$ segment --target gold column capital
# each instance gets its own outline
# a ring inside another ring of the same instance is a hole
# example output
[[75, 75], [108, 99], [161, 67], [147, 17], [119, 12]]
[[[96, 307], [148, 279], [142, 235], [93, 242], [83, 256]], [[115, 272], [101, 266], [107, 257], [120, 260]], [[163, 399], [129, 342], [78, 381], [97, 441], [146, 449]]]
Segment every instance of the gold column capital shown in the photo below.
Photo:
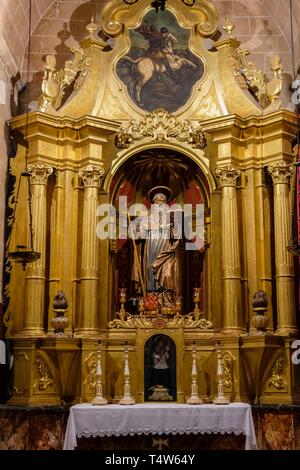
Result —
[[282, 161], [277, 163], [271, 164], [268, 168], [268, 172], [272, 178], [273, 182], [274, 185], [279, 184], [289, 184], [290, 180], [290, 178], [293, 174], [294, 172], [293, 167], [289, 165], [286, 162]]
[[96, 166], [92, 165], [89, 165], [79, 170], [79, 176], [82, 180], [85, 188], [91, 187], [95, 188], [99, 188], [100, 184], [100, 178], [104, 176], [105, 172], [103, 168], [101, 167]]
[[53, 170], [54, 171], [52, 167], [43, 163], [36, 163], [38, 164], [29, 165], [27, 168], [27, 172], [29, 173], [30, 177], [30, 183], [33, 185], [47, 185], [47, 181], [49, 176], [53, 174]]
[[237, 181], [241, 174], [241, 171], [232, 165], [230, 163], [229, 165], [217, 167], [216, 172], [215, 171], [216, 176], [219, 180], [219, 183], [221, 187], [229, 187], [231, 186], [236, 187]]

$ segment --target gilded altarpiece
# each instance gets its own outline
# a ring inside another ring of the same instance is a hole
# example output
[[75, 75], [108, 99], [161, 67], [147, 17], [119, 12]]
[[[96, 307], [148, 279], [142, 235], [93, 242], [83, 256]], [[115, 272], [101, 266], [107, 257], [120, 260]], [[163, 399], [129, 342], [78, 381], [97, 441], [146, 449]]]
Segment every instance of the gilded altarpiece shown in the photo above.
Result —
[[[291, 358], [291, 343], [298, 330], [296, 320], [294, 259], [286, 249], [290, 237], [292, 164], [297, 118], [293, 113], [281, 109], [279, 97], [282, 84], [282, 68], [279, 58], [273, 60], [269, 79], [245, 59], [247, 55], [227, 24], [224, 40], [215, 41], [219, 18], [215, 6], [207, 0], [198, 0], [192, 8], [174, 0], [168, 0], [166, 12], [156, 14], [146, 0], [130, 5], [114, 0], [103, 6], [99, 25], [87, 25], [87, 36], [63, 70], [56, 70], [55, 58], [47, 55], [39, 111], [29, 113], [27, 127], [25, 116], [16, 117], [9, 123], [19, 144], [17, 153], [10, 163], [12, 189], [9, 199], [11, 214], [15, 207], [15, 192], [24, 168], [25, 143], [22, 137], [28, 131], [28, 160], [32, 198], [34, 243], [42, 257], [24, 270], [7, 259], [5, 292], [7, 303], [5, 322], [7, 337], [12, 339], [15, 355], [12, 404], [53, 404], [92, 401], [96, 390], [96, 346], [101, 339], [105, 397], [114, 404], [123, 396], [124, 344], [128, 343], [132, 394], [139, 403], [145, 400], [145, 346], [156, 335], [165, 335], [176, 352], [176, 400], [184, 403], [189, 396], [191, 388], [192, 348], [196, 347], [199, 393], [204, 402], [212, 401], [216, 394], [216, 365], [215, 342], [221, 342], [225, 394], [233, 401], [264, 403], [294, 403], [299, 401], [299, 382]], [[183, 300], [180, 308], [152, 315], [122, 311], [118, 299], [119, 288], [127, 288], [131, 298], [133, 245], [117, 240], [97, 239], [98, 205], [116, 203], [118, 195], [126, 195], [131, 202], [144, 203], [152, 186], [170, 186], [176, 203], [204, 203], [205, 242], [196, 252], [188, 255], [182, 250], [179, 274]], [[24, 229], [28, 224], [25, 189], [21, 187], [18, 207], [16, 212], [8, 251], [27, 243], [28, 234]], [[256, 331], [252, 323], [252, 297], [257, 290], [264, 290], [269, 298], [267, 332]], [[51, 321], [54, 315], [52, 303], [57, 291], [63, 291], [68, 299], [68, 324], [63, 337], [55, 336]], [[193, 304], [193, 288], [199, 289], [198, 311]], [[207, 49], [207, 38], [213, 38], [213, 48]], [[65, 99], [66, 87], [73, 87], [73, 92]], [[102, 30], [101, 37], [112, 38], [108, 45], [97, 33]]]

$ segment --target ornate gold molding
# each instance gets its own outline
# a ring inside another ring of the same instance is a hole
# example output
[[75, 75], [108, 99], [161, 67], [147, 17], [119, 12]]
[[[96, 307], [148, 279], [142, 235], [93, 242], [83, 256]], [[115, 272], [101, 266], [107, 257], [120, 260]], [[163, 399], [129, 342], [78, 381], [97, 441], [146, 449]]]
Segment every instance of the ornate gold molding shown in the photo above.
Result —
[[230, 163], [230, 165], [219, 167], [217, 168], [215, 173], [217, 178], [219, 179], [220, 187], [225, 187], [232, 186], [236, 187], [237, 181], [238, 179], [241, 175], [241, 171], [232, 165]]
[[118, 149], [128, 149], [135, 141], [139, 141], [148, 138], [152, 141], [161, 142], [168, 142], [172, 139], [178, 140], [180, 142], [184, 142], [194, 148], [200, 149], [204, 149], [207, 144], [205, 135], [200, 125], [195, 128], [189, 120], [180, 121], [173, 115], [162, 109], [158, 109], [146, 115], [144, 119], [141, 122], [131, 121], [127, 127], [121, 127], [115, 139], [115, 144]]
[[142, 315], [137, 316], [129, 315], [126, 320], [115, 319], [110, 322], [108, 326], [110, 328], [123, 328], [127, 329], [142, 328], [150, 329], [185, 328], [197, 328], [205, 330], [209, 330], [213, 329], [213, 323], [203, 318], [196, 320], [195, 321], [193, 313], [185, 316], [177, 314], [173, 318], [169, 319], [163, 317], [159, 317], [152, 319], [150, 319]]
[[[112, 0], [105, 5], [102, 11], [101, 18], [101, 29], [109, 36], [116, 37], [123, 33], [126, 27], [131, 28], [137, 27], [141, 20], [141, 16], [144, 15], [149, 8], [149, 0], [140, 0], [134, 4], [128, 5], [118, 0]], [[171, 10], [176, 16], [180, 14], [180, 16], [185, 27], [193, 27], [197, 35], [208, 37], [212, 35], [216, 32], [218, 25], [218, 12], [215, 6], [209, 0], [202, 0], [196, 3], [193, 8], [188, 8], [177, 0], [168, 0], [167, 8]]]
[[277, 55], [273, 56], [271, 60], [271, 70], [273, 74], [272, 79], [269, 79], [267, 75], [259, 69], [255, 63], [251, 61], [246, 61], [246, 56], [250, 55], [250, 50], [246, 49], [239, 49], [233, 61], [234, 73], [242, 89], [249, 88], [254, 94], [257, 100], [264, 110], [265, 113], [276, 111], [282, 108], [282, 104], [278, 97], [281, 93], [283, 84], [283, 68], [280, 57]]
[[83, 49], [71, 48], [74, 58], [66, 62], [64, 68], [58, 71], [56, 69], [56, 59], [54, 55], [47, 55], [44, 67], [44, 75], [42, 85], [42, 94], [38, 101], [38, 107], [41, 112], [46, 112], [48, 106], [56, 110], [61, 106], [63, 97], [64, 97], [66, 87], [74, 83], [74, 90], [79, 90], [83, 84], [85, 79], [88, 74], [88, 68], [91, 62], [91, 58], [85, 56]]
[[54, 388], [54, 383], [52, 374], [50, 369], [47, 364], [43, 361], [41, 357], [37, 357], [36, 360], [36, 369], [37, 379], [34, 385], [34, 388], [38, 387], [38, 390], [43, 391], [47, 390], [50, 386]]
[[268, 381], [268, 387], [273, 387], [280, 391], [285, 389], [286, 385], [286, 382], [284, 373], [285, 363], [286, 365], [286, 360], [284, 356], [280, 356], [276, 361], [272, 367], [271, 371], [271, 375]]
[[272, 178], [273, 183], [274, 185], [279, 184], [289, 184], [290, 180], [290, 178], [293, 174], [294, 172], [293, 167], [289, 165], [286, 162], [283, 161], [273, 164], [268, 167], [268, 172]]
[[50, 166], [46, 165], [42, 163], [39, 163], [35, 165], [28, 165], [27, 170], [30, 175], [30, 183], [33, 185], [46, 185], [47, 183], [48, 177], [53, 174], [54, 169]]
[[100, 178], [104, 176], [105, 172], [103, 168], [92, 165], [89, 165], [79, 170], [79, 176], [83, 182], [85, 188], [91, 187], [98, 188], [100, 187]]
[[84, 382], [85, 386], [87, 384], [89, 388], [92, 392], [96, 392], [96, 385], [97, 381], [96, 377], [97, 367], [97, 356], [95, 352], [89, 354], [89, 356], [85, 359], [86, 367], [86, 377]]
[[234, 388], [235, 382], [236, 382], [234, 378], [234, 364], [236, 361], [235, 357], [229, 350], [222, 355], [223, 365], [223, 384], [226, 389], [232, 391]]

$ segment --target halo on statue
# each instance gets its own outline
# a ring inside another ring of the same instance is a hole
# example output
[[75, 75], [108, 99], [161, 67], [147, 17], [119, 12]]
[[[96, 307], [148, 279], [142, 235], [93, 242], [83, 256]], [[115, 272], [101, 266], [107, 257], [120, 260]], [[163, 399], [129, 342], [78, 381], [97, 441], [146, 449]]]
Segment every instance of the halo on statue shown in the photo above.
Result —
[[153, 199], [156, 194], [160, 193], [165, 195], [168, 203], [172, 198], [173, 194], [171, 189], [169, 187], [165, 186], [156, 186], [149, 191], [147, 196], [150, 201], [153, 202]]

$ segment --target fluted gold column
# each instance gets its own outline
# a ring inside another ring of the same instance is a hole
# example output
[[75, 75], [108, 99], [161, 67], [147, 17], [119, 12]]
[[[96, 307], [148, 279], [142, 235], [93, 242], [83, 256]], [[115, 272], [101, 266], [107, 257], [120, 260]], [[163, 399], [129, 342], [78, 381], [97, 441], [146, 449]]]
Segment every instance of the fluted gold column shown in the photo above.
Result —
[[31, 165], [27, 168], [30, 175], [31, 199], [33, 239], [33, 244], [34, 250], [40, 253], [41, 257], [33, 263], [28, 265], [26, 272], [25, 299], [24, 330], [23, 333], [27, 336], [41, 336], [45, 335], [44, 328], [45, 298], [45, 281], [46, 253], [46, 209], [47, 205], [46, 200], [46, 191], [48, 178], [53, 172], [53, 168], [40, 162], [40, 164]]
[[293, 168], [282, 161], [268, 167], [268, 171], [272, 178], [274, 187], [274, 220], [275, 242], [276, 285], [277, 303], [277, 334], [284, 335], [293, 334], [297, 332], [296, 323], [295, 288], [295, 282], [294, 261], [293, 257], [287, 250], [288, 244], [290, 240], [292, 219], [291, 221], [291, 210], [289, 193], [290, 187], [290, 178], [293, 173]]
[[223, 293], [223, 328], [224, 332], [233, 333], [238, 333], [241, 329], [242, 318], [241, 305], [241, 276], [240, 253], [239, 240], [238, 219], [236, 186], [238, 177], [240, 176], [240, 171], [230, 164], [226, 166], [217, 168], [216, 175], [220, 182], [222, 192], [221, 215], [221, 232], [222, 254], [222, 271]]
[[97, 216], [98, 196], [100, 184], [100, 179], [104, 174], [103, 168], [90, 165], [79, 170], [79, 175], [83, 182], [84, 186], [84, 199], [82, 229], [82, 255], [81, 276], [80, 299], [80, 307], [79, 328], [76, 332], [76, 335], [85, 337], [97, 335], [99, 332], [99, 320], [98, 316], [100, 296], [99, 295], [100, 288], [99, 283], [99, 242], [96, 231], [97, 225]]

